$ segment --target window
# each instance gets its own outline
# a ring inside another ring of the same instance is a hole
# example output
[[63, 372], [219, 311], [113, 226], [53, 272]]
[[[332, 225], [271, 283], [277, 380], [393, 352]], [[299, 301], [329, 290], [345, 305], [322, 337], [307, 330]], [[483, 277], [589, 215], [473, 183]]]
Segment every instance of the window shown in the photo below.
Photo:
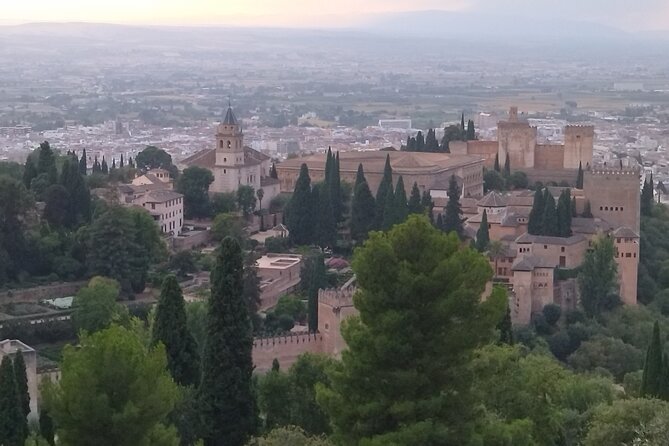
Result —
[[227, 142], [227, 148], [230, 149], [231, 147], [231, 142], [229, 139]]
[[224, 162], [227, 162], [227, 158], [225, 156], [224, 158]]
[[565, 247], [561, 247], [561, 252], [565, 252]]
[[544, 249], [548, 249], [548, 246], [546, 245], [544, 245]]
[[631, 258], [632, 256], [630, 252], [627, 252], [625, 255], [626, 258]]

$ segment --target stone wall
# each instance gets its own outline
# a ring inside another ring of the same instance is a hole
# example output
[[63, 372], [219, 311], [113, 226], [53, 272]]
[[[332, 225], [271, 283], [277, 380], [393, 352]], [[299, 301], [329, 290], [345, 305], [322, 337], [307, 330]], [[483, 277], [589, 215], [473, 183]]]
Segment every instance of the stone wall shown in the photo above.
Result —
[[211, 239], [211, 235], [209, 230], [200, 230], [196, 231], [185, 232], [186, 235], [182, 235], [172, 238], [172, 248], [177, 251], [189, 250], [202, 245], [206, 245]]
[[595, 167], [584, 172], [584, 193], [590, 202], [592, 214], [607, 221], [615, 226], [625, 226], [639, 233], [640, 227], [640, 171], [636, 168], [628, 168]]
[[544, 170], [549, 169], [560, 170], [563, 168], [564, 156], [564, 146], [560, 144], [537, 144], [535, 150], [535, 163], [534, 165], [535, 169]]
[[[466, 142], [465, 150], [463, 154], [478, 155], [484, 159], [484, 166], [488, 169], [494, 168], [494, 162], [499, 150], [499, 143], [496, 141], [488, 141], [474, 140]], [[500, 162], [502, 167], [505, 160], [501, 158]], [[455, 142], [451, 142], [449, 146], [450, 149]], [[450, 153], [454, 153], [452, 149]]]
[[255, 371], [261, 373], [267, 372], [271, 369], [273, 360], [277, 359], [282, 369], [286, 371], [297, 359], [302, 353], [322, 353], [323, 337], [320, 333], [295, 333], [284, 336], [280, 336], [269, 338], [258, 338], [254, 339], [252, 352]]
[[72, 282], [56, 283], [48, 285], [35, 287], [31, 288], [11, 290], [0, 293], [0, 304], [19, 303], [32, 303], [47, 299], [71, 296], [75, 295], [78, 291], [86, 285], [88, 281], [80, 281], [78, 282]]

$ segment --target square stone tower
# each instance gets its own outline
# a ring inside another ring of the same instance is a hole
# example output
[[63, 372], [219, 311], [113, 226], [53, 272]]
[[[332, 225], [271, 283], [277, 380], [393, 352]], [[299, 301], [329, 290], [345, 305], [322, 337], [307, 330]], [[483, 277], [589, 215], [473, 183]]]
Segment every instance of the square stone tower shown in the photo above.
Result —
[[569, 125], [564, 128], [564, 163], [563, 167], [566, 169], [577, 169], [580, 163], [583, 169], [592, 164], [594, 140], [594, 126], [589, 126]]
[[613, 225], [614, 228], [625, 227], [629, 228], [638, 234], [640, 230], [640, 172], [638, 168], [596, 166], [584, 171], [584, 196], [589, 200], [593, 216], [601, 218]]
[[498, 122], [498, 154], [500, 166], [504, 165], [508, 153], [511, 168], [534, 168], [534, 159], [537, 136], [537, 131], [536, 127], [532, 127], [526, 122], [518, 121], [518, 114], [517, 107], [511, 107], [508, 120]]

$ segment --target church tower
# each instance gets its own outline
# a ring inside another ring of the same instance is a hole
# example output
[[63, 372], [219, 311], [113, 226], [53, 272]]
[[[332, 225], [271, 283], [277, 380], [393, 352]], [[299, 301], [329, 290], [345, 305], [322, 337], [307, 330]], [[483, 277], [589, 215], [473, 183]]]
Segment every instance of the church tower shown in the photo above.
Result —
[[216, 166], [225, 167], [243, 166], [245, 161], [244, 158], [243, 135], [241, 128], [236, 118], [230, 105], [229, 104], [224, 120], [217, 126], [216, 141]]

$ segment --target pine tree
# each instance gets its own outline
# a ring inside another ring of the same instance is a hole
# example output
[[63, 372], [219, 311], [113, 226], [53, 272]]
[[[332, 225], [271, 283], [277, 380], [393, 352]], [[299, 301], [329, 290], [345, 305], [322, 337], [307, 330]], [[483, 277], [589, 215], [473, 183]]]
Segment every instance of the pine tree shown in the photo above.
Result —
[[362, 176], [362, 181], [356, 187], [354, 191], [351, 207], [351, 237], [356, 241], [360, 242], [365, 240], [369, 232], [374, 229], [375, 225], [376, 202], [365, 179], [360, 165], [359, 172]]
[[395, 206], [395, 223], [401, 223], [405, 221], [408, 216], [409, 212], [404, 184], [401, 174], [398, 179], [398, 180], [394, 194]]
[[510, 158], [508, 153], [507, 152], [504, 166], [504, 176], [507, 178], [509, 178], [511, 174]]
[[582, 164], [579, 160], [578, 174], [577, 172], [576, 188], [579, 189], [583, 189], [584, 174], [582, 166]]
[[499, 154], [497, 153], [495, 156], [494, 167], [494, 169], [496, 172], [500, 172]]
[[242, 253], [239, 243], [231, 237], [226, 237], [219, 248], [216, 263], [211, 275], [211, 297], [209, 298], [206, 322], [206, 338], [202, 361], [202, 377], [199, 392], [201, 437], [204, 441], [205, 446], [243, 446], [257, 426], [255, 403], [252, 387], [252, 349], [253, 341], [251, 324], [247, 305], [243, 298], [243, 262]]
[[82, 156], [79, 160], [79, 172], [82, 176], [86, 176], [88, 167], [87, 164], [87, 158], [86, 149], [84, 148], [82, 152]]
[[506, 312], [504, 318], [500, 322], [497, 327], [500, 332], [500, 338], [499, 342], [502, 344], [513, 345], [514, 343], [511, 313], [510, 307], [507, 305]]
[[124, 168], [124, 156], [122, 153], [120, 156], [120, 161], [119, 166], [121, 169]]
[[543, 231], [543, 217], [545, 204], [544, 201], [544, 195], [543, 190], [539, 188], [536, 191], [534, 195], [534, 199], [531, 211], [530, 211], [528, 223], [528, 233], [534, 235], [542, 235]]
[[487, 248], [490, 241], [488, 223], [486, 210], [484, 208], [483, 212], [481, 222], [478, 230], [476, 234], [476, 241], [475, 245], [476, 249], [480, 252], [484, 252]]
[[20, 403], [19, 405], [22, 411], [24, 418], [27, 418], [30, 412], [30, 399], [25, 361], [21, 350], [18, 350], [14, 358], [13, 365], [15, 376], [15, 380], [17, 388], [17, 393]]
[[37, 169], [33, 161], [31, 156], [28, 156], [24, 167], [23, 178], [23, 183], [27, 189], [30, 189], [31, 183], [33, 179], [37, 177], [38, 174]]
[[557, 210], [555, 201], [552, 195], [548, 189], [545, 189], [544, 196], [544, 210], [541, 227], [541, 235], [550, 236], [558, 236]]
[[470, 119], [467, 124], [467, 128], [466, 137], [467, 140], [476, 140], [476, 136], [474, 124], [474, 121]]
[[313, 333], [318, 331], [318, 290], [326, 286], [326, 272], [323, 254], [319, 254], [314, 260], [314, 264], [311, 276], [308, 293], [308, 330]]
[[421, 195], [420, 190], [416, 182], [414, 182], [408, 203], [408, 207], [409, 213], [422, 214], [426, 211], [425, 210], [421, 202]]
[[287, 225], [290, 232], [290, 237], [293, 243], [299, 245], [306, 245], [312, 243], [313, 239], [315, 222], [312, 196], [311, 191], [311, 181], [309, 175], [307, 164], [302, 164], [292, 197], [289, 204], [289, 211], [287, 217]]
[[460, 202], [460, 189], [453, 174], [449, 182], [448, 197], [448, 201], [445, 210], [443, 222], [444, 227], [444, 231], [449, 232], [454, 231], [462, 239], [464, 235], [464, 231], [462, 213]]
[[424, 210], [427, 214], [430, 221], [434, 223], [434, 219], [433, 214], [434, 203], [430, 194], [429, 190], [426, 189], [422, 194], [421, 199], [421, 205]]
[[107, 164], [104, 156], [103, 155], [101, 166], [101, 173], [106, 175], [107, 174], [109, 173], [108, 165]]
[[386, 196], [389, 194], [393, 195], [393, 190], [392, 169], [390, 163], [390, 158], [388, 154], [386, 158], [383, 176], [379, 185], [376, 195], [376, 215], [375, 213], [376, 223], [375, 227], [380, 229], [383, 227], [384, 215], [384, 211], [386, 200]]
[[199, 378], [199, 358], [197, 345], [187, 325], [187, 319], [184, 300], [181, 289], [175, 276], [169, 274], [163, 281], [160, 295], [156, 309], [155, 320], [152, 331], [152, 339], [154, 344], [161, 342], [165, 347], [167, 356], [168, 368], [175, 382], [183, 386], [197, 385]]
[[654, 325], [651, 340], [647, 350], [643, 371], [640, 395], [648, 397], [659, 397], [662, 388], [663, 362], [663, 351], [659, 325], [657, 320]]
[[24, 415], [21, 405], [21, 401], [18, 395], [14, 369], [10, 356], [4, 356], [0, 365], [0, 444], [10, 446], [19, 446], [23, 445], [28, 434], [27, 421]]

